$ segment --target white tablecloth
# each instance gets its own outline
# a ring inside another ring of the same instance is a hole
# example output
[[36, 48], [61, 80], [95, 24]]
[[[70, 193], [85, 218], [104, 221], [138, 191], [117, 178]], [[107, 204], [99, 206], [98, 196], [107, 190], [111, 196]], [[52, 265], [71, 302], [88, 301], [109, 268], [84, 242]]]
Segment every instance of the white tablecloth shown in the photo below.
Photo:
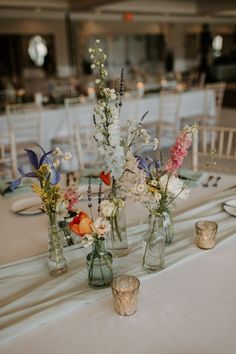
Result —
[[[115, 274], [124, 273], [137, 275], [141, 280], [141, 290], [138, 312], [129, 318], [119, 317], [114, 311], [110, 289], [92, 290], [87, 286], [87, 274], [84, 264], [86, 250], [68, 250], [66, 254], [69, 262], [69, 272], [56, 279], [47, 276], [45, 255], [11, 265], [0, 267], [1, 286], [1, 340], [2, 346], [1, 353], [43, 353], [47, 352], [88, 354], [93, 352], [102, 353], [125, 353], [194, 354], [210, 354], [235, 353], [236, 341], [234, 334], [236, 323], [236, 309], [235, 305], [236, 285], [235, 267], [236, 263], [235, 253], [236, 241], [236, 219], [222, 211], [222, 202], [236, 197], [236, 187], [228, 190], [215, 193], [196, 202], [192, 199], [190, 203], [177, 212], [175, 219], [176, 236], [172, 245], [166, 248], [166, 269], [158, 273], [148, 274], [142, 269], [141, 262], [143, 252], [141, 238], [143, 232], [140, 227], [132, 229], [129, 236], [130, 253], [127, 257], [114, 260]], [[217, 237], [217, 245], [213, 250], [205, 251], [198, 249], [194, 244], [194, 222], [203, 218], [217, 221], [219, 225]]]
[[[62, 108], [50, 109], [43, 109], [42, 113], [41, 132], [41, 144], [46, 150], [51, 148], [51, 139], [60, 136], [68, 134], [67, 116], [63, 106]], [[121, 113], [121, 124], [125, 125], [126, 121], [131, 118], [140, 119], [145, 112], [149, 112], [144, 122], [158, 121], [159, 103], [159, 95], [155, 94], [154, 95], [146, 96], [140, 99], [136, 99], [132, 98], [124, 100]], [[195, 90], [186, 92], [181, 94], [180, 111], [180, 118], [190, 117], [202, 115], [206, 113], [205, 111], [204, 96], [205, 92], [202, 90]], [[92, 119], [94, 103], [84, 103], [76, 108], [76, 121], [82, 125], [93, 125]], [[0, 118], [0, 131], [7, 131], [7, 117], [3, 114]], [[214, 104], [207, 113], [210, 115], [215, 115]]]

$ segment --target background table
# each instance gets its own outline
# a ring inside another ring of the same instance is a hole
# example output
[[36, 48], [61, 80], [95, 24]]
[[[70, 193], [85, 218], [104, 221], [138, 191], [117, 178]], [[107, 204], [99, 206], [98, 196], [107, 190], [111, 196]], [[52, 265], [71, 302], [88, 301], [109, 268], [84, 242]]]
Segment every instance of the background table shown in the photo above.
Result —
[[[148, 111], [148, 115], [145, 119], [146, 122], [158, 121], [159, 103], [159, 94], [154, 94], [145, 96], [139, 99], [132, 98], [126, 99], [123, 102], [121, 117], [121, 124], [125, 125], [128, 119], [132, 118], [135, 119], [140, 119], [144, 113]], [[57, 108], [51, 109], [44, 108], [42, 112], [41, 133], [41, 143], [47, 151], [51, 146], [51, 139], [60, 136], [68, 134], [67, 118], [65, 110], [62, 106]], [[212, 107], [209, 107], [210, 112], [205, 112], [205, 102], [204, 98], [205, 92], [204, 90], [192, 90], [182, 93], [180, 105], [180, 113], [179, 111], [180, 118], [199, 116], [206, 114], [214, 116], [215, 112], [214, 103], [214, 99], [212, 102]], [[93, 115], [93, 108], [96, 102], [89, 102], [79, 105], [76, 109], [77, 122], [84, 126], [93, 125], [92, 117]], [[7, 117], [4, 115], [0, 115], [0, 131], [7, 131]], [[212, 98], [213, 100], [213, 92], [212, 94]]]

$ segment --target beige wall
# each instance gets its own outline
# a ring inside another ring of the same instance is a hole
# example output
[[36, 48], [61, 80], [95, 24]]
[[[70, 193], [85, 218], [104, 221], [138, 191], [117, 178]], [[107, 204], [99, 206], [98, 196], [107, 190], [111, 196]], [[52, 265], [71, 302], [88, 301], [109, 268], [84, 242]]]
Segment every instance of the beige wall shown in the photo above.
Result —
[[36, 34], [40, 33], [41, 34], [46, 33], [55, 35], [55, 42], [56, 58], [57, 72], [58, 76], [63, 77], [70, 75], [70, 70], [68, 61], [67, 46], [66, 34], [65, 23], [63, 19], [44, 19], [6, 19], [0, 18], [0, 34]]

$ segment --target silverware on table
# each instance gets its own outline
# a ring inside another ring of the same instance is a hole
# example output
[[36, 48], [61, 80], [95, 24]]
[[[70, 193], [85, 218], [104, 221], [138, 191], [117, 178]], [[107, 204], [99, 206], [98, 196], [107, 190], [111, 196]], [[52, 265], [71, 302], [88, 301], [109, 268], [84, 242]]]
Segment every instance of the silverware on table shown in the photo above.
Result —
[[218, 176], [215, 181], [212, 185], [214, 187], [218, 187], [218, 182], [219, 182], [221, 178], [222, 177]]
[[210, 177], [209, 175], [207, 182], [203, 183], [203, 185], [201, 186], [205, 187], [209, 187], [209, 185], [210, 181], [215, 177], [211, 175]]

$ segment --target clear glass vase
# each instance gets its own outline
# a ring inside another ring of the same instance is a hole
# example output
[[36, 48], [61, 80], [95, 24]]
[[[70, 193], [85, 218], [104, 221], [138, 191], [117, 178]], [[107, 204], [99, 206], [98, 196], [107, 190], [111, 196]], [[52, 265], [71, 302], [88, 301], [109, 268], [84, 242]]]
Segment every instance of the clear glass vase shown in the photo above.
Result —
[[[106, 239], [106, 246], [108, 250], [112, 253], [113, 257], [122, 257], [128, 255], [128, 241], [127, 236], [126, 219], [125, 196], [123, 192], [116, 187], [116, 181], [113, 181], [112, 191], [108, 198], [109, 200], [117, 205], [117, 207], [115, 215], [109, 218], [111, 226], [111, 230], [108, 235]], [[124, 206], [119, 207], [119, 200], [123, 202]]]
[[49, 227], [48, 231], [49, 237], [49, 251], [48, 262], [49, 274], [53, 276], [58, 276], [66, 272], [67, 270], [67, 264], [66, 260], [64, 256], [63, 247], [63, 232], [60, 228], [56, 219], [56, 215], [54, 214], [50, 214], [49, 217]]
[[148, 232], [144, 236], [145, 247], [144, 251], [143, 260], [143, 266], [147, 271], [152, 272], [163, 269], [164, 267], [165, 244], [165, 235], [162, 226], [161, 216], [150, 215], [149, 218], [149, 225]]
[[59, 221], [58, 223], [59, 227], [62, 231], [63, 235], [63, 246], [65, 247], [70, 246], [75, 244], [73, 243], [75, 243], [68, 224], [66, 221]]
[[90, 287], [95, 288], [103, 288], [108, 287], [111, 283], [113, 279], [112, 255], [112, 254], [106, 250], [105, 243], [105, 239], [100, 239], [94, 241], [92, 245], [92, 251], [87, 255], [87, 259], [88, 277]]

